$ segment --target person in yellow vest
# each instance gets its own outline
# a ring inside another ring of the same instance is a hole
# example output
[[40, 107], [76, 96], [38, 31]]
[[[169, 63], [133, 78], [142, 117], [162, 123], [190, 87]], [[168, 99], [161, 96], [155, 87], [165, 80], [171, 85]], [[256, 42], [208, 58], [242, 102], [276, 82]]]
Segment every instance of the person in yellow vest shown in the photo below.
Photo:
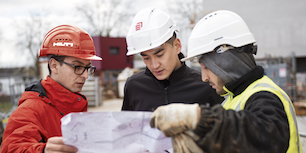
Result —
[[[177, 137], [181, 137], [181, 141], [176, 143], [180, 146], [174, 146], [175, 152], [193, 152], [226, 153], [239, 152], [244, 153], [248, 152], [253, 153], [257, 152], [276, 153], [302, 153], [301, 146], [298, 130], [295, 112], [291, 100], [285, 92], [268, 77], [264, 74], [264, 70], [261, 66], [257, 66], [253, 55], [257, 52], [256, 40], [246, 24], [240, 16], [233, 12], [225, 10], [219, 10], [211, 13], [202, 18], [195, 26], [189, 38], [188, 45], [187, 57], [181, 60], [197, 59], [201, 66], [202, 81], [207, 82], [215, 89], [218, 94], [225, 97], [224, 102], [220, 105], [216, 105], [212, 107], [195, 104], [173, 104], [158, 107], [153, 113], [150, 121], [150, 125], [161, 130], [166, 136]], [[200, 149], [200, 151], [194, 151], [194, 148]]]

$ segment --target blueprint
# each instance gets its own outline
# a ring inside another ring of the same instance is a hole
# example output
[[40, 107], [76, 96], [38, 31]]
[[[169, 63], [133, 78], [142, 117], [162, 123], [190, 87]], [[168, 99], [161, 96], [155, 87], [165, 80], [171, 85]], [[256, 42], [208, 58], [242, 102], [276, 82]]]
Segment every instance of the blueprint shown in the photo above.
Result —
[[126, 111], [122, 111], [120, 112], [97, 112], [75, 113], [71, 113], [65, 116], [61, 120], [61, 126], [63, 139], [65, 144], [74, 146], [78, 148], [78, 153], [110, 153], [108, 152], [117, 153], [169, 153], [173, 152], [171, 138], [165, 137], [164, 134], [157, 129], [150, 127], [149, 123], [152, 112]]

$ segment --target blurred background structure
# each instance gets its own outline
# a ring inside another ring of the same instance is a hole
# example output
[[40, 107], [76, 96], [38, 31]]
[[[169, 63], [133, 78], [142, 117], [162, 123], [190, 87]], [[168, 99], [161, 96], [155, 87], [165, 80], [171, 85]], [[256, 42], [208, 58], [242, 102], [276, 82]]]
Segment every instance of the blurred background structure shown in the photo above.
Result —
[[[5, 126], [6, 120], [17, 105], [19, 97], [29, 83], [38, 79], [44, 79], [48, 74], [46, 58], [38, 59], [38, 52], [45, 33], [55, 26], [63, 24], [70, 24], [78, 26], [87, 31], [93, 38], [98, 56], [102, 56], [103, 61], [94, 61], [93, 65], [97, 67], [97, 72], [87, 80], [82, 92], [88, 97], [89, 105], [97, 107], [103, 105], [103, 100], [121, 98], [123, 97], [123, 89], [125, 81], [129, 76], [145, 68], [140, 55], [127, 56], [125, 37], [134, 16], [137, 12], [147, 7], [154, 7], [159, 8], [170, 14], [180, 29], [178, 35], [183, 45], [182, 51], [186, 56], [187, 41], [193, 26], [204, 16], [213, 11], [224, 9], [236, 12], [245, 20], [257, 40], [258, 52], [255, 57], [258, 64], [264, 67], [267, 75], [273, 79], [278, 85], [286, 91], [296, 105], [297, 113], [306, 114], [304, 102], [306, 98], [306, 9], [306, 1], [302, 0], [287, 1], [283, 0], [258, 0], [254, 1], [236, 0], [146, 0], [74, 0], [67, 0], [63, 1], [57, 0], [50, 1], [46, 0], [12, 0], [8, 1], [0, 0], [0, 120], [5, 124], [0, 124], [0, 137], [1, 135], [1, 126]], [[187, 62], [187, 65], [199, 70], [199, 64]]]

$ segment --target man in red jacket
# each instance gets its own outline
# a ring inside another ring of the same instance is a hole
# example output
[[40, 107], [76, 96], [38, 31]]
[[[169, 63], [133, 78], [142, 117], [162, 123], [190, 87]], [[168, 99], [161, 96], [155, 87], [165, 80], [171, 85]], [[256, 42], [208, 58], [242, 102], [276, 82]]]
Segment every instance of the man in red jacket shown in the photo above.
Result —
[[92, 38], [83, 30], [77, 27], [68, 25], [61, 25], [54, 28], [47, 33], [44, 39], [40, 50], [39, 57], [48, 56], [48, 62], [49, 76], [44, 80], [38, 80], [26, 88], [19, 101], [18, 107], [11, 115], [4, 132], [3, 141], [1, 148], [1, 153], [6, 153], [29, 152], [34, 153], [69, 152], [73, 153], [77, 152], [77, 148], [70, 146], [64, 144], [62, 137], [60, 119], [65, 115], [71, 112], [86, 112], [88, 104], [86, 97], [80, 93], [81, 90], [89, 74], [91, 74], [95, 71], [95, 67], [91, 65], [91, 60], [101, 60], [103, 59], [95, 55], [95, 50]]

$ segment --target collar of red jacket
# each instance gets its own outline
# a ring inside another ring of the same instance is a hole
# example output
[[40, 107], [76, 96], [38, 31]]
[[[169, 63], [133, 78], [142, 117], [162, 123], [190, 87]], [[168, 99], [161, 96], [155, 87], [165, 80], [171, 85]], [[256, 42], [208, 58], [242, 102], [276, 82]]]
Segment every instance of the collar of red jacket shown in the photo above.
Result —
[[[39, 99], [50, 105], [54, 107], [63, 115], [65, 115], [71, 112], [85, 112], [87, 111], [88, 103], [85, 96], [80, 93], [74, 93], [64, 87], [58, 83], [48, 76], [47, 75], [47, 79], [41, 81], [36, 84], [35, 84], [31, 86], [36, 86], [38, 87], [42, 85], [43, 88], [38, 88], [40, 89], [34, 88], [37, 90], [25, 91], [22, 95], [22, 96], [19, 101], [19, 105], [28, 99]], [[40, 93], [46, 93], [46, 95], [42, 94]], [[42, 101], [38, 101], [36, 102], [40, 102]]]

